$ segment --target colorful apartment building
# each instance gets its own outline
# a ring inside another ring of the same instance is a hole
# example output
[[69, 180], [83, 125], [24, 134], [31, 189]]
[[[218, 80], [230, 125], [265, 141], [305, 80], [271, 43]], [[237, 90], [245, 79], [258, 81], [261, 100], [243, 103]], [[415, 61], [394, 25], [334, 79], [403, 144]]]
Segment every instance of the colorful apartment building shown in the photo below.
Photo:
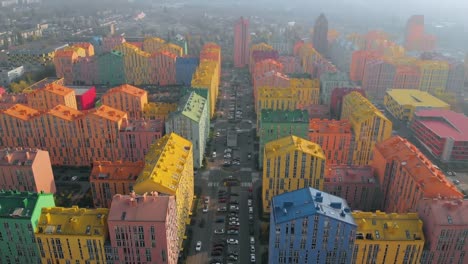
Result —
[[90, 86], [73, 86], [69, 88], [71, 88], [75, 91], [77, 106], [78, 110], [89, 110], [93, 108], [94, 108], [96, 99], [96, 89], [94, 86], [88, 87]]
[[306, 139], [309, 136], [307, 135], [309, 123], [308, 112], [305, 110], [262, 110], [259, 124], [259, 158], [258, 163], [259, 167], [263, 167], [263, 158], [265, 145], [269, 142], [275, 140], [291, 135]]
[[[282, 64], [283, 66], [283, 72], [286, 74], [290, 74], [299, 73], [301, 72], [301, 68], [298, 57], [293, 56], [280, 56], [278, 60], [278, 62]], [[288, 54], [292, 52], [290, 51], [293, 49], [288, 49]]]
[[393, 82], [393, 89], [419, 89], [419, 86], [421, 74], [418, 67], [415, 65], [397, 65]]
[[68, 84], [74, 83], [73, 82], [74, 78], [73, 68], [73, 64], [78, 60], [78, 54], [74, 50], [68, 49], [61, 49], [56, 52], [54, 56], [53, 62], [56, 70], [56, 76], [60, 78], [64, 78], [64, 81]]
[[87, 42], [78, 42], [73, 44], [73, 47], [78, 47], [84, 49], [85, 53], [85, 56], [94, 56], [95, 52], [94, 51], [94, 47], [91, 43]]
[[350, 164], [354, 165], [363, 166], [368, 165], [372, 158], [372, 154], [375, 144], [383, 141], [392, 135], [392, 122], [388, 119], [367, 99], [358, 92], [352, 92], [344, 96], [340, 120], [347, 120], [350, 122], [354, 136], [354, 141], [352, 144], [350, 158]]
[[156, 82], [155, 83], [161, 85], [161, 86], [172, 85], [176, 84], [176, 63], [177, 55], [168, 51], [161, 51], [151, 55], [152, 57], [152, 61], [154, 64], [151, 69], [156, 69]]
[[320, 103], [323, 104], [329, 105], [330, 104], [331, 94], [333, 90], [333, 89], [338, 88], [348, 87], [350, 84], [349, 79], [347, 74], [343, 72], [337, 72], [335, 73], [325, 73], [321, 75], [320, 76]]
[[449, 70], [449, 66], [447, 62], [443, 61], [423, 60], [417, 62], [417, 66], [418, 66], [421, 73], [420, 81], [419, 86], [419, 90], [425, 91], [433, 94], [441, 91], [445, 91], [447, 84]]
[[344, 36], [340, 36], [330, 45], [329, 54], [331, 61], [342, 71], [348, 73], [350, 72], [350, 66], [352, 58], [352, 53], [358, 50], [358, 47], [353, 42], [349, 40]]
[[144, 90], [128, 84], [124, 84], [110, 89], [101, 97], [101, 103], [108, 106], [118, 109], [127, 113], [129, 118], [133, 119], [137, 118], [141, 118], [144, 107], [148, 102], [148, 93]]
[[252, 79], [253, 80], [255, 79], [254, 76], [262, 75], [268, 72], [272, 71], [283, 72], [283, 70], [284, 66], [278, 60], [272, 59], [267, 59], [256, 62], [253, 68], [253, 72], [251, 73]]
[[35, 242], [34, 230], [36, 229], [42, 207], [54, 207], [55, 205], [53, 194], [38, 192], [34, 193], [30, 192], [8, 191], [0, 190], [0, 238], [0, 249], [2, 253], [0, 256], [0, 263], [22, 263], [41, 264], [41, 256], [38, 248]]
[[0, 188], [3, 190], [12, 190], [36, 192], [56, 193], [56, 188], [48, 151], [24, 148], [6, 148], [4, 149], [0, 149]]
[[451, 182], [447, 180], [443, 172], [441, 171], [413, 145], [405, 139], [396, 136], [388, 139], [376, 145], [374, 151], [373, 160], [371, 165], [374, 169], [379, 181], [383, 195], [383, 200], [382, 207], [387, 212], [403, 213], [410, 212], [416, 212], [419, 201], [425, 198], [433, 199], [436, 198], [448, 198], [461, 199], [464, 197]]
[[328, 165], [333, 165], [348, 164], [349, 154], [351, 145], [352, 135], [350, 123], [346, 120], [309, 119], [308, 139], [320, 145], [324, 153]]
[[195, 92], [191, 92], [180, 99], [178, 107], [176, 111], [170, 113], [165, 126], [167, 134], [173, 132], [192, 142], [193, 150], [193, 161], [195, 168], [202, 168], [205, 150], [208, 140], [210, 124], [208, 104], [207, 100]]
[[[96, 57], [80, 57], [77, 62], [73, 64], [73, 72], [74, 78], [72, 84], [77, 85], [94, 85], [98, 83], [100, 78], [99, 75], [99, 68], [98, 70], [99, 65]], [[71, 83], [66, 83], [69, 84]]]
[[139, 48], [127, 42], [125, 42], [113, 48], [117, 51], [121, 51], [123, 55], [124, 64], [125, 80], [130, 84], [136, 85], [149, 84], [155, 83], [152, 74], [150, 60], [151, 54], [147, 52], [143, 51]]
[[[263, 42], [261, 43], [252, 45], [250, 48], [249, 55], [249, 63], [248, 61], [249, 68], [249, 72], [252, 72], [256, 62], [260, 61], [261, 60], [257, 58], [257, 59], [254, 58], [253, 53], [257, 52], [273, 52], [272, 55], [274, 52], [274, 51], [273, 47]], [[267, 54], [265, 53], [262, 59], [266, 59], [270, 58], [274, 59], [278, 59], [277, 57], [271, 56], [264, 56]]]
[[302, 263], [306, 264], [327, 263], [351, 263], [353, 255], [353, 247], [355, 239], [357, 226], [345, 199], [311, 188], [304, 188], [295, 191], [289, 192], [273, 197], [272, 201], [270, 219], [270, 229], [268, 253], [269, 258], [268, 263], [274, 264], [285, 263]]
[[37, 110], [46, 111], [58, 105], [64, 105], [73, 109], [77, 109], [76, 95], [74, 90], [70, 88], [56, 84], [52, 83], [45, 86], [44, 88], [36, 89], [31, 92], [27, 93], [27, 98], [28, 106]]
[[234, 66], [239, 68], [247, 66], [249, 62], [249, 48], [250, 42], [249, 23], [248, 19], [241, 17], [236, 23], [234, 27]]
[[387, 110], [396, 118], [403, 121], [412, 121], [414, 115], [416, 111], [427, 109], [450, 109], [450, 105], [437, 98], [426, 92], [418, 90], [408, 89], [392, 89], [387, 91], [384, 100], [384, 104]]
[[138, 263], [145, 264], [160, 263], [177, 264], [179, 253], [179, 238], [177, 232], [177, 225], [176, 204], [174, 196], [160, 196], [156, 191], [149, 194], [137, 195], [134, 192], [129, 195], [124, 195], [118, 194], [113, 197], [108, 219], [109, 235], [112, 247], [119, 253], [113, 256], [113, 263]]
[[363, 80], [365, 67], [366, 63], [371, 60], [380, 58], [381, 56], [378, 52], [371, 50], [360, 50], [352, 52], [352, 55], [350, 69], [350, 80], [355, 82], [359, 82]]
[[1, 147], [7, 147], [14, 146], [23, 147], [21, 146], [30, 147], [35, 147], [39, 145], [39, 138], [34, 136], [37, 130], [34, 124], [34, 120], [42, 114], [39, 111], [24, 105], [17, 104], [9, 108], [1, 111], [0, 112], [0, 131], [2, 136], [0, 138]]
[[126, 41], [124, 37], [119, 35], [120, 36], [114, 36], [104, 37], [102, 40], [102, 52], [104, 53], [113, 51], [115, 48], [116, 47], [126, 42]]
[[361, 94], [361, 95], [365, 97], [366, 96], [364, 90], [358, 87], [346, 87], [342, 88], [334, 88], [331, 94], [330, 105], [330, 113], [332, 118], [340, 119], [343, 101], [344, 96], [352, 92], [357, 92]]
[[297, 106], [305, 106], [319, 104], [320, 98], [320, 80], [316, 78], [315, 79], [297, 78], [291, 78], [290, 80], [291, 90], [296, 91], [298, 95], [297, 102]]
[[427, 60], [447, 62], [449, 67], [447, 80], [446, 87], [446, 91], [454, 93], [458, 95], [463, 94], [464, 86], [464, 67], [463, 62], [455, 58], [446, 56], [442, 54], [434, 52], [423, 52], [420, 57], [423, 60]]
[[424, 15], [412, 15], [408, 20], [406, 25], [404, 45], [407, 50], [412, 51], [431, 51], [435, 49], [436, 45], [436, 37], [432, 35], [425, 33], [424, 19]]
[[369, 166], [332, 165], [327, 167], [324, 178], [323, 190], [328, 193], [345, 199], [353, 210], [373, 211], [380, 207], [380, 187], [376, 177], [374, 175], [374, 170]]
[[143, 40], [142, 47], [142, 48], [144, 51], [152, 54], [160, 51], [163, 46], [164, 46], [166, 42], [162, 39], [157, 37], [147, 37]]
[[110, 86], [110, 87], [127, 83], [125, 72], [124, 61], [124, 54], [119, 51], [110, 51], [96, 56], [96, 59], [98, 71], [98, 81], [97, 83]]
[[219, 86], [219, 70], [220, 64], [215, 61], [201, 60], [200, 64], [193, 76], [191, 83], [191, 87], [198, 89], [204, 89], [208, 91], [210, 114], [210, 118], [214, 116]]
[[138, 176], [144, 168], [144, 161], [128, 162], [130, 161], [118, 161], [114, 162], [106, 161], [95, 161], [89, 178], [93, 199], [94, 206], [97, 208], [110, 208], [113, 197], [117, 194], [128, 194], [133, 190], [133, 186]]
[[[261, 87], [274, 88], [289, 88], [290, 86], [290, 78], [286, 75], [280, 72], [274, 71], [275, 70], [268, 72], [267, 72], [262, 75], [252, 76], [253, 85], [254, 101], [256, 103], [259, 99], [259, 91]], [[255, 110], [258, 111], [257, 106], [257, 104], [255, 104]], [[274, 90], [278, 90], [280, 89], [276, 89]]]
[[24, 93], [19, 94], [11, 93], [4, 93], [0, 95], [0, 110], [3, 110], [9, 108], [14, 105], [17, 104], [27, 104], [27, 95]]
[[204, 44], [200, 52], [200, 61], [206, 60], [216, 62], [218, 65], [217, 69], [218, 71], [218, 75], [217, 73], [218, 79], [218, 83], [220, 82], [222, 65], [221, 62], [221, 47], [217, 44], [213, 42], [209, 42], [205, 44]]
[[142, 161], [145, 157], [154, 141], [160, 139], [165, 133], [165, 128], [164, 123], [161, 119], [149, 120], [141, 119], [135, 120], [130, 119], [123, 122], [120, 128], [119, 135], [121, 141], [123, 154], [122, 155], [125, 160], [132, 161]]
[[42, 67], [53, 63], [54, 56], [56, 51], [68, 46], [68, 44], [64, 44], [48, 45], [48, 47], [44, 48], [42, 43], [33, 43], [31, 47], [19, 47], [15, 49], [9, 51], [8, 56], [8, 61], [13, 65], [27, 65], [28, 69], [30, 64], [33, 67]]
[[263, 212], [267, 214], [270, 212], [271, 200], [274, 196], [284, 193], [311, 186], [322, 191], [326, 158], [322, 150], [318, 144], [296, 136], [290, 135], [279, 139], [268, 142], [265, 146], [264, 152], [262, 196]]
[[177, 57], [176, 60], [175, 68], [176, 74], [176, 83], [182, 85], [190, 85], [192, 80], [192, 77], [196, 70], [200, 62], [199, 58], [193, 57]]
[[436, 109], [418, 110], [414, 115], [414, 119], [410, 126], [416, 140], [417, 140], [437, 159], [443, 162], [460, 162], [465, 163], [468, 158], [468, 118], [462, 113], [458, 113], [448, 110]]
[[467, 243], [465, 242], [468, 238], [468, 233], [466, 229], [468, 222], [468, 201], [460, 199], [456, 200], [432, 199], [424, 199], [419, 202], [417, 209], [419, 216], [424, 223], [423, 227], [426, 244], [421, 259], [421, 263], [435, 264], [438, 263], [464, 263], [468, 262], [468, 257], [466, 254], [468, 247]]
[[70, 263], [83, 264], [90, 263], [88, 264], [106, 263], [106, 256], [104, 248], [104, 244], [108, 236], [107, 218], [109, 210], [105, 208], [91, 209], [80, 208], [76, 206], [70, 208], [56, 207], [46, 207], [42, 208], [35, 231], [36, 243], [39, 250], [42, 263], [52, 263], [65, 264]]
[[140, 174], [134, 186], [134, 190], [138, 194], [150, 193], [155, 191], [162, 194], [175, 196], [177, 213], [177, 236], [179, 241], [178, 249], [182, 251], [182, 243], [185, 235], [186, 225], [190, 222], [190, 218], [194, 193], [193, 151], [192, 143], [188, 140], [174, 133], [170, 133], [161, 138], [152, 145], [145, 159], [145, 166], [143, 170]]
[[398, 263], [419, 264], [424, 246], [423, 223], [416, 213], [401, 213], [403, 214], [392, 213], [388, 214], [378, 211], [374, 212], [353, 212], [352, 215], [357, 226], [354, 247], [354, 254], [352, 263]]
[[372, 98], [372, 100], [382, 101], [384, 97], [387, 90], [392, 88], [394, 83], [396, 68], [393, 64], [384, 59], [371, 59], [367, 60], [364, 68], [364, 72], [362, 80], [362, 89], [365, 91], [368, 98]]
[[165, 122], [165, 121], [171, 112], [175, 111], [177, 108], [177, 103], [152, 102], [151, 102], [144, 105], [143, 112], [142, 114], [145, 119], [151, 119], [149, 120], [159, 119]]

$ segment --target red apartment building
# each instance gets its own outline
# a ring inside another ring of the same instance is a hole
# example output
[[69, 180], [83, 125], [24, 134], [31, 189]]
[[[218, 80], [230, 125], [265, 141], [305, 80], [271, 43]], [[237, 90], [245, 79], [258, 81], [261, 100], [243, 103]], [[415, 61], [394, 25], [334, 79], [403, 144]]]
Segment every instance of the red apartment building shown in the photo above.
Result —
[[347, 120], [309, 119], [309, 131], [308, 133], [310, 141], [318, 143], [321, 147], [326, 158], [327, 165], [337, 165], [348, 164], [349, 153], [352, 136], [351, 127], [350, 123]]
[[388, 213], [399, 213], [416, 212], [419, 202], [425, 198], [433, 199], [438, 198], [463, 199], [463, 194], [459, 192], [452, 182], [448, 181], [443, 173], [413, 145], [405, 139], [398, 136], [394, 136], [376, 145], [374, 149], [373, 160], [371, 165], [374, 169], [379, 181], [383, 194], [382, 208]]
[[419, 68], [415, 65], [398, 65], [395, 72], [395, 76], [392, 89], [419, 89], [419, 86], [421, 74]]
[[426, 110], [420, 110], [415, 113], [413, 122], [411, 124], [411, 129], [414, 133], [414, 137], [429, 151], [434, 155], [434, 157], [444, 162], [464, 162], [468, 161], [468, 119], [464, 114], [455, 112], [450, 110], [436, 109], [428, 109]]
[[25, 192], [25, 191], [38, 193], [42, 191], [46, 193], [56, 193], [56, 188], [51, 163], [48, 152], [43, 150], [24, 148], [7, 148], [3, 149], [0, 149], [0, 188], [4, 190], [15, 190]]
[[377, 59], [381, 57], [381, 56], [377, 51], [369, 50], [359, 50], [354, 52], [353, 52], [351, 60], [350, 71], [350, 80], [357, 82], [359, 82], [363, 80], [366, 63], [372, 59]]
[[234, 67], [244, 67], [248, 65], [249, 61], [250, 36], [249, 29], [249, 21], [241, 17], [234, 27]]
[[372, 167], [368, 166], [357, 166], [337, 165], [333, 165], [326, 169], [324, 181], [324, 187], [323, 191], [343, 198], [347, 201], [349, 206], [354, 210], [373, 211], [379, 209], [381, 195], [378, 181], [374, 175], [374, 171]]

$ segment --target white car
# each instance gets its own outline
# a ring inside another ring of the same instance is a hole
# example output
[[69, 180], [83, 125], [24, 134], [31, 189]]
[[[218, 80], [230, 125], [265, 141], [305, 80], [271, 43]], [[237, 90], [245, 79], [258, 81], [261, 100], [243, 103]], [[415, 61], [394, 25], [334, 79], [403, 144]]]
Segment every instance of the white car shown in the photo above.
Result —
[[202, 242], [201, 241], [197, 241], [196, 246], [195, 250], [196, 248], [196, 251], [201, 251]]
[[252, 214], [253, 212], [253, 207], [249, 207], [249, 213]]
[[254, 262], [255, 264], [256, 260], [255, 254], [251, 254], [250, 259], [253, 264]]
[[240, 224], [238, 223], [240, 222], [233, 221], [229, 222], [229, 225], [232, 226], [239, 226]]
[[251, 253], [255, 253], [255, 246], [253, 245], [250, 246], [250, 251]]
[[229, 240], [228, 238], [226, 242], [229, 244], [233, 245], [237, 245], [239, 243], [237, 239], [234, 239], [230, 238]]
[[212, 155], [213, 158], [216, 158], [217, 155], [216, 152], [213, 152]]
[[208, 211], [208, 207], [206, 204], [203, 209], [203, 213], [207, 213]]
[[215, 231], [214, 229], [214, 234], [224, 234], [224, 229], [216, 229]]
[[71, 176], [71, 181], [76, 181], [78, 177], [79, 176], [73, 176], [72, 178]]
[[255, 238], [252, 236], [250, 236], [250, 244], [253, 245], [255, 244]]
[[249, 207], [252, 206], [252, 199], [248, 199], [248, 205]]

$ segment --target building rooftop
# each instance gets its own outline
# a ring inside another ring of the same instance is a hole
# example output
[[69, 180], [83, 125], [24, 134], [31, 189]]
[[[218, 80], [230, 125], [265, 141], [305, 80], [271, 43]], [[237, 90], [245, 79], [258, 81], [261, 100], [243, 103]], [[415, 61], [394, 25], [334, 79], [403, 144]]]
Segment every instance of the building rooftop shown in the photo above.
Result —
[[174, 133], [171, 133], [164, 136], [151, 145], [145, 158], [145, 166], [142, 172], [137, 179], [134, 188], [137, 193], [144, 193], [146, 189], [151, 188], [152, 191], [158, 191], [167, 194], [174, 195], [178, 189], [180, 180], [184, 176], [182, 173], [188, 158], [192, 150], [192, 143], [186, 139]]
[[133, 193], [129, 195], [125, 195], [117, 194], [113, 197], [112, 204], [110, 209], [108, 221], [149, 222], [165, 222], [169, 213], [170, 206], [169, 202], [175, 198], [172, 196], [159, 196], [157, 192], [153, 192], [149, 194], [145, 193], [142, 195], [137, 195]]
[[71, 108], [67, 106], [62, 105], [58, 105], [48, 111], [47, 113], [49, 114], [65, 120], [72, 121], [80, 118], [86, 115], [82, 112], [73, 108]]
[[262, 109], [261, 114], [261, 122], [264, 123], [304, 123], [308, 124], [309, 122], [308, 114], [307, 110], [274, 110]]
[[309, 122], [309, 133], [326, 134], [334, 134], [338, 133], [343, 134], [351, 134], [351, 125], [348, 120], [338, 120], [320, 119], [314, 118], [316, 119], [310, 119]]
[[273, 153], [285, 153], [290, 151], [295, 150], [315, 156], [318, 158], [325, 160], [325, 156], [322, 149], [319, 144], [310, 141], [293, 135], [291, 135], [279, 139], [268, 142], [265, 146], [265, 151], [266, 155]]
[[26, 121], [39, 116], [41, 115], [41, 112], [37, 110], [21, 104], [16, 104], [5, 110], [0, 111], [0, 113], [4, 112], [3, 113], [12, 117]]
[[53, 194], [39, 193], [26, 192], [22, 192], [11, 190], [6, 191], [4, 190], [0, 190], [0, 218], [29, 219], [34, 211], [37, 201], [40, 196], [53, 196]]
[[431, 199], [425, 199], [420, 201], [418, 205], [420, 215], [424, 219], [423, 215], [427, 214], [428, 218], [437, 225], [446, 226], [468, 226], [468, 200], [456, 199], [458, 200]]
[[143, 169], [144, 165], [143, 161], [134, 162], [126, 161], [118, 161], [114, 162], [106, 161], [95, 161], [90, 175], [90, 181], [123, 181], [121, 180], [135, 181]]
[[187, 117], [197, 123], [199, 123], [204, 109], [206, 107], [207, 101], [205, 98], [199, 95], [195, 92], [191, 92], [180, 99], [179, 104], [177, 110], [169, 114], [170, 117], [181, 114]]
[[54, 93], [58, 95], [64, 96], [74, 92], [74, 90], [70, 88], [54, 83], [49, 83], [51, 84], [47, 84], [43, 89], [46, 91]]
[[5, 149], [0, 149], [0, 166], [6, 166], [10, 165], [19, 166], [25, 165], [23, 166], [31, 166], [33, 163], [38, 152], [47, 152], [42, 150], [27, 148], [3, 148]]
[[441, 138], [447, 138], [451, 137], [456, 141], [468, 141], [468, 118], [464, 114], [455, 112], [450, 110], [440, 109], [429, 109], [427, 110], [420, 110], [415, 113], [415, 117], [419, 119], [422, 124], [433, 132]]
[[390, 122], [384, 115], [381, 111], [376, 108], [372, 103], [359, 92], [354, 91], [344, 96], [343, 101], [347, 100], [351, 102], [353, 109], [348, 109], [351, 110], [348, 114], [348, 119], [353, 119], [357, 121], [363, 119], [367, 119], [372, 116], [376, 116], [381, 118]]
[[388, 91], [385, 93], [389, 96], [399, 104], [402, 105], [409, 105], [417, 107], [423, 107], [444, 108], [450, 108], [450, 105], [439, 99], [426, 92], [418, 90], [412, 89], [393, 89]]
[[73, 89], [75, 91], [75, 95], [82, 95], [89, 91], [90, 90], [96, 87], [94, 86], [68, 86], [68, 87]]
[[36, 232], [38, 234], [54, 235], [55, 236], [63, 235], [68, 236], [68, 235], [91, 236], [106, 237], [107, 233], [107, 220], [109, 209], [105, 208], [90, 209], [80, 208], [76, 206], [72, 206], [71, 208], [56, 207], [42, 208], [41, 214], [38, 222], [38, 226]]
[[272, 202], [273, 213], [272, 224], [279, 224], [301, 218], [316, 215], [318, 214], [324, 216], [352, 225], [356, 225], [346, 201], [341, 198], [309, 187], [281, 194], [273, 197]]
[[424, 241], [423, 226], [423, 222], [421, 221], [416, 213], [397, 214], [395, 213], [387, 214], [383, 212], [377, 211], [375, 212], [353, 212], [352, 215], [357, 225], [356, 236], [356, 240], [367, 240], [376, 241], [380, 240], [387, 241], [410, 241], [419, 240]]
[[140, 119], [142, 120], [137, 120], [131, 119], [133, 120], [128, 120], [122, 124], [120, 128], [120, 132], [132, 132], [136, 133], [143, 132], [159, 132], [164, 133], [164, 122], [161, 121], [163, 120], [158, 119], [152, 120], [148, 120]]
[[128, 84], [125, 84], [109, 89], [103, 96], [109, 95], [113, 93], [125, 93], [133, 96], [140, 97], [144, 96], [148, 92], [144, 90]]
[[27, 90], [32, 91], [34, 90], [43, 88], [50, 84], [55, 83], [63, 86], [64, 80], [63, 78], [49, 77], [47, 77], [33, 84], [27, 88]]
[[339, 182], [343, 184], [350, 183], [357, 183], [370, 184], [377, 183], [376, 177], [374, 175], [374, 171], [372, 167], [368, 166], [357, 166], [339, 165], [335, 165], [329, 167], [325, 173], [325, 182]]
[[463, 196], [453, 184], [452, 182], [447, 179], [443, 172], [438, 169], [433, 163], [412, 144], [407, 140], [398, 136], [394, 136], [380, 143], [375, 146], [375, 151], [379, 151], [386, 160], [393, 160], [400, 163], [408, 173], [408, 177], [412, 177], [418, 188], [422, 191], [425, 198], [435, 198], [439, 197], [454, 198], [463, 198]]
[[88, 112], [89, 115], [93, 115], [110, 120], [116, 122], [127, 118], [127, 113], [111, 107], [104, 105], [99, 106], [101, 107], [95, 108], [93, 109]]

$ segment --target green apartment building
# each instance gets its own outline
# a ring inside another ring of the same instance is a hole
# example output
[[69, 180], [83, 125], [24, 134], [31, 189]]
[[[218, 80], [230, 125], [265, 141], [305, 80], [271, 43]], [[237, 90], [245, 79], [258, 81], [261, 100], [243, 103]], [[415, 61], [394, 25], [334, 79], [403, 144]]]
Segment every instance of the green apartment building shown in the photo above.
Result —
[[98, 55], [97, 56], [97, 64], [98, 64], [97, 68], [99, 69], [98, 74], [98, 80], [99, 84], [107, 85], [111, 87], [119, 85], [126, 83], [124, 65], [124, 56], [122, 52], [118, 51], [112, 51]]
[[263, 154], [265, 145], [271, 141], [291, 135], [294, 135], [301, 138], [308, 138], [309, 116], [307, 110], [273, 110], [263, 109], [260, 116], [259, 131], [260, 142], [259, 145], [259, 167], [262, 167], [263, 163]]
[[37, 193], [13, 191], [5, 191], [1, 190], [0, 195], [0, 263], [5, 264], [13, 263], [28, 264], [36, 264], [41, 263], [38, 247], [35, 242], [35, 238], [34, 233], [43, 207], [55, 207], [55, 203], [53, 194], [43, 193]]
[[209, 113], [208, 100], [195, 92], [184, 95], [180, 100], [176, 111], [169, 114], [165, 124], [166, 134], [173, 132], [186, 139], [191, 141], [193, 145], [193, 162], [195, 168], [200, 168], [202, 167], [206, 144], [208, 139], [210, 126]]

